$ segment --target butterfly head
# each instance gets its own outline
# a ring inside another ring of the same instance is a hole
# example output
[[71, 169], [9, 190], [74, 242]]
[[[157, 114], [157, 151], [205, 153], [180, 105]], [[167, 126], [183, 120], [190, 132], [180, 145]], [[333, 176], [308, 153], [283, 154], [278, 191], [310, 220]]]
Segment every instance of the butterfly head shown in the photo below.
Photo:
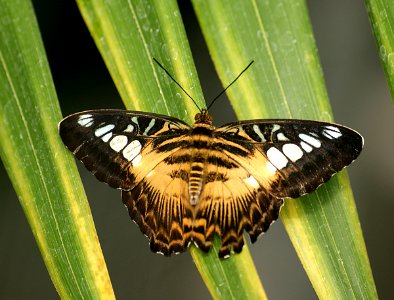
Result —
[[211, 115], [209, 114], [207, 109], [202, 109], [201, 112], [196, 114], [195, 117], [195, 123], [199, 124], [203, 124], [212, 125], [212, 121], [213, 119]]

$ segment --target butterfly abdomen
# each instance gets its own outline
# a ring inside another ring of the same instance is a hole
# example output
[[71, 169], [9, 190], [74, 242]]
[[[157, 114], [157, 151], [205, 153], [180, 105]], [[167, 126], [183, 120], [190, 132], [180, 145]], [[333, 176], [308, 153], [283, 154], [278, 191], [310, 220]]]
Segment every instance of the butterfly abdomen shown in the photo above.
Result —
[[190, 203], [194, 206], [197, 202], [201, 193], [203, 185], [203, 172], [204, 164], [200, 162], [193, 162], [191, 166], [191, 171], [190, 173], [188, 186], [189, 188]]
[[205, 166], [209, 154], [209, 150], [211, 142], [213, 135], [213, 127], [208, 124], [196, 124], [191, 133], [191, 155], [190, 170], [188, 186], [190, 204], [196, 205], [203, 190], [205, 174], [204, 173]]

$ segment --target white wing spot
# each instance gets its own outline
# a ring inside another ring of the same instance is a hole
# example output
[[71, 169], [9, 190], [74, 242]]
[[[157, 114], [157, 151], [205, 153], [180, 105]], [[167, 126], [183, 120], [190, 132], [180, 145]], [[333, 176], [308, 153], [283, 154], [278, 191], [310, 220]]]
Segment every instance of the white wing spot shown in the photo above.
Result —
[[300, 147], [295, 144], [292, 144], [291, 143], [283, 145], [282, 150], [285, 155], [293, 162], [295, 162], [301, 158], [302, 158], [303, 154], [303, 152]]
[[126, 136], [122, 135], [118, 135], [113, 138], [112, 139], [109, 144], [112, 149], [117, 152], [121, 151], [126, 145], [128, 142], [128, 140]]
[[112, 132], [108, 132], [110, 133], [105, 134], [101, 139], [105, 142], [108, 142], [112, 136]]
[[79, 116], [79, 120], [86, 119], [87, 118], [91, 118], [94, 116], [91, 114], [84, 114]]
[[330, 132], [326, 130], [323, 130], [322, 135], [328, 138], [329, 139], [333, 139], [334, 137], [330, 135]]
[[311, 145], [315, 147], [316, 148], [320, 148], [321, 146], [321, 142], [317, 139], [309, 135], [305, 134], [299, 134], [299, 136], [302, 140]]
[[133, 160], [137, 156], [139, 155], [142, 148], [142, 147], [141, 143], [137, 140], [133, 140], [126, 148], [125, 147], [122, 153], [125, 159], [126, 159], [129, 161]]
[[289, 139], [281, 132], [277, 134], [277, 137], [278, 141], [289, 141]]
[[126, 132], [130, 133], [134, 131], [134, 126], [130, 124], [129, 124], [125, 130], [122, 132]]
[[131, 121], [137, 125], [139, 125], [138, 122], [138, 118], [137, 117], [133, 117], [132, 116]]
[[273, 125], [272, 133], [273, 133], [280, 129], [282, 127], [280, 125], [276, 124]]
[[325, 129], [327, 129], [338, 132], [339, 133], [340, 133], [340, 129], [337, 127], [330, 125], [325, 127], [327, 128]]
[[283, 168], [287, 165], [288, 161], [288, 160], [277, 148], [271, 147], [272, 148], [268, 149], [267, 154], [268, 158], [273, 165], [278, 169], [282, 169]]
[[259, 127], [257, 127], [259, 126], [255, 124], [254, 126], [253, 124], [253, 129], [256, 134], [258, 135], [261, 140], [261, 142], [266, 142], [266, 140]]
[[95, 130], [95, 136], [98, 137], [103, 135], [107, 133], [112, 130], [115, 126], [114, 124], [108, 124], [108, 125], [101, 127]]
[[79, 116], [78, 120], [78, 124], [85, 127], [90, 127], [93, 123], [93, 119], [91, 114], [85, 114], [80, 116]]
[[143, 135], [147, 135], [150, 129], [154, 126], [155, 122], [155, 119], [151, 119], [151, 120], [148, 126], [143, 133]]
[[249, 177], [244, 179], [244, 183], [245, 182], [251, 186], [252, 187], [256, 189], [257, 188], [260, 186], [256, 179], [251, 174]]
[[273, 174], [275, 174], [277, 170], [268, 160], [266, 163], [266, 165], [267, 169]]
[[310, 145], [302, 141], [301, 140], [301, 144], [300, 142], [302, 148], [308, 153], [310, 153], [313, 149]]
[[339, 128], [332, 126], [326, 126], [326, 128], [327, 129], [323, 130], [323, 134], [325, 134], [325, 133], [331, 136], [331, 138], [338, 138], [342, 136], [342, 134], [339, 129]]

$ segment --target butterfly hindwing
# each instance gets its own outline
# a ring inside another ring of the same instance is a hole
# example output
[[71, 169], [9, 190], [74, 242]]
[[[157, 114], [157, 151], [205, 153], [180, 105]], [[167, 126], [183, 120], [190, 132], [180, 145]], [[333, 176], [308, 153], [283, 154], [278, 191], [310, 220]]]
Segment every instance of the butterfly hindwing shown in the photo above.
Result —
[[219, 249], [219, 257], [226, 257], [230, 255], [231, 251], [237, 253], [241, 252], [244, 242], [243, 237], [244, 229], [250, 236], [252, 242], [255, 242], [258, 236], [268, 230], [270, 224], [278, 218], [280, 208], [284, 200], [272, 197], [264, 187], [260, 185], [250, 173], [239, 164], [234, 162], [234, 166], [230, 168], [223, 168], [212, 162], [208, 169], [211, 169], [210, 176], [210, 180], [205, 183], [204, 190], [196, 207], [196, 214], [194, 222], [194, 240], [200, 248], [206, 251], [213, 245], [214, 234], [218, 235], [221, 240], [221, 245]]
[[[177, 119], [155, 114], [118, 110], [94, 110], [70, 115], [59, 124], [59, 133], [64, 143], [75, 156], [83, 162], [87, 169], [93, 173], [99, 180], [105, 182], [114, 188], [128, 190], [134, 187], [154, 165], [172, 152], [168, 144], [174, 145], [178, 138], [190, 130], [190, 126]], [[172, 146], [173, 151], [177, 146]]]
[[[259, 185], [247, 171], [235, 161], [215, 150], [201, 148], [197, 151], [191, 147], [193, 140], [192, 136], [185, 136], [185, 147], [178, 150], [151, 170], [143, 180], [134, 188], [130, 191], [122, 191], [122, 198], [129, 211], [130, 217], [139, 225], [140, 229], [150, 240], [150, 246], [152, 251], [167, 255], [184, 251], [192, 240], [203, 251], [207, 252], [213, 244], [214, 234], [218, 235], [221, 240], [221, 246], [219, 250], [219, 257], [227, 257], [231, 251], [238, 253], [242, 250], [244, 229], [248, 232], [253, 243], [260, 234], [266, 231], [271, 223], [277, 219], [283, 200], [271, 197], [266, 189]], [[204, 188], [196, 204], [192, 205], [190, 200], [189, 187], [193, 157], [200, 157], [206, 150], [214, 153], [210, 155], [206, 154], [207, 160], [204, 169]], [[218, 140], [212, 139], [217, 148], [222, 143]]]
[[168, 165], [163, 161], [151, 170], [148, 174], [135, 188], [130, 191], [122, 191], [122, 200], [128, 209], [130, 217], [137, 223], [140, 229], [150, 240], [150, 247], [152, 251], [168, 255], [185, 251], [192, 237], [193, 209], [188, 198], [188, 180], [179, 174], [180, 169], [184, 170], [188, 165], [183, 166], [175, 165]]

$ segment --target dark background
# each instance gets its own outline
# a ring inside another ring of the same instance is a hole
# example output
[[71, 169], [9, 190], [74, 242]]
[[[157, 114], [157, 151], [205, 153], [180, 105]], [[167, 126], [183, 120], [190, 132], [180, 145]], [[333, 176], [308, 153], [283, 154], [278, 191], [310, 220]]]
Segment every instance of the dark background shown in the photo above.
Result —
[[[391, 156], [394, 152], [394, 110], [371, 31], [365, 7], [360, 0], [310, 1], [308, 4], [321, 60], [336, 121], [358, 130], [365, 137], [366, 143], [363, 153], [349, 171], [366, 243], [379, 295], [383, 299], [389, 299], [392, 293], [394, 261], [392, 257], [394, 247], [392, 214], [394, 210], [393, 192], [394, 164]], [[129, 219], [120, 199], [120, 193], [100, 183], [84, 169], [80, 168], [84, 184], [116, 295], [120, 299], [210, 299], [209, 294], [188, 253], [169, 258], [153, 254], [149, 251], [147, 240]], [[123, 108], [122, 103], [113, 83], [73, 1], [54, 1], [34, 0], [34, 4], [61, 106], [64, 115], [85, 109], [110, 107]], [[15, 193], [2, 165], [0, 165], [0, 299], [52, 299], [58, 297], [50, 279]], [[301, 266], [280, 221], [270, 228], [270, 232], [250, 248], [257, 268], [269, 297], [273, 299], [316, 299], [315, 294]], [[200, 78], [208, 100], [223, 89], [217, 78], [189, 2], [181, 1], [180, 5]], [[212, 111], [217, 123], [234, 120], [233, 112], [222, 99]]]

